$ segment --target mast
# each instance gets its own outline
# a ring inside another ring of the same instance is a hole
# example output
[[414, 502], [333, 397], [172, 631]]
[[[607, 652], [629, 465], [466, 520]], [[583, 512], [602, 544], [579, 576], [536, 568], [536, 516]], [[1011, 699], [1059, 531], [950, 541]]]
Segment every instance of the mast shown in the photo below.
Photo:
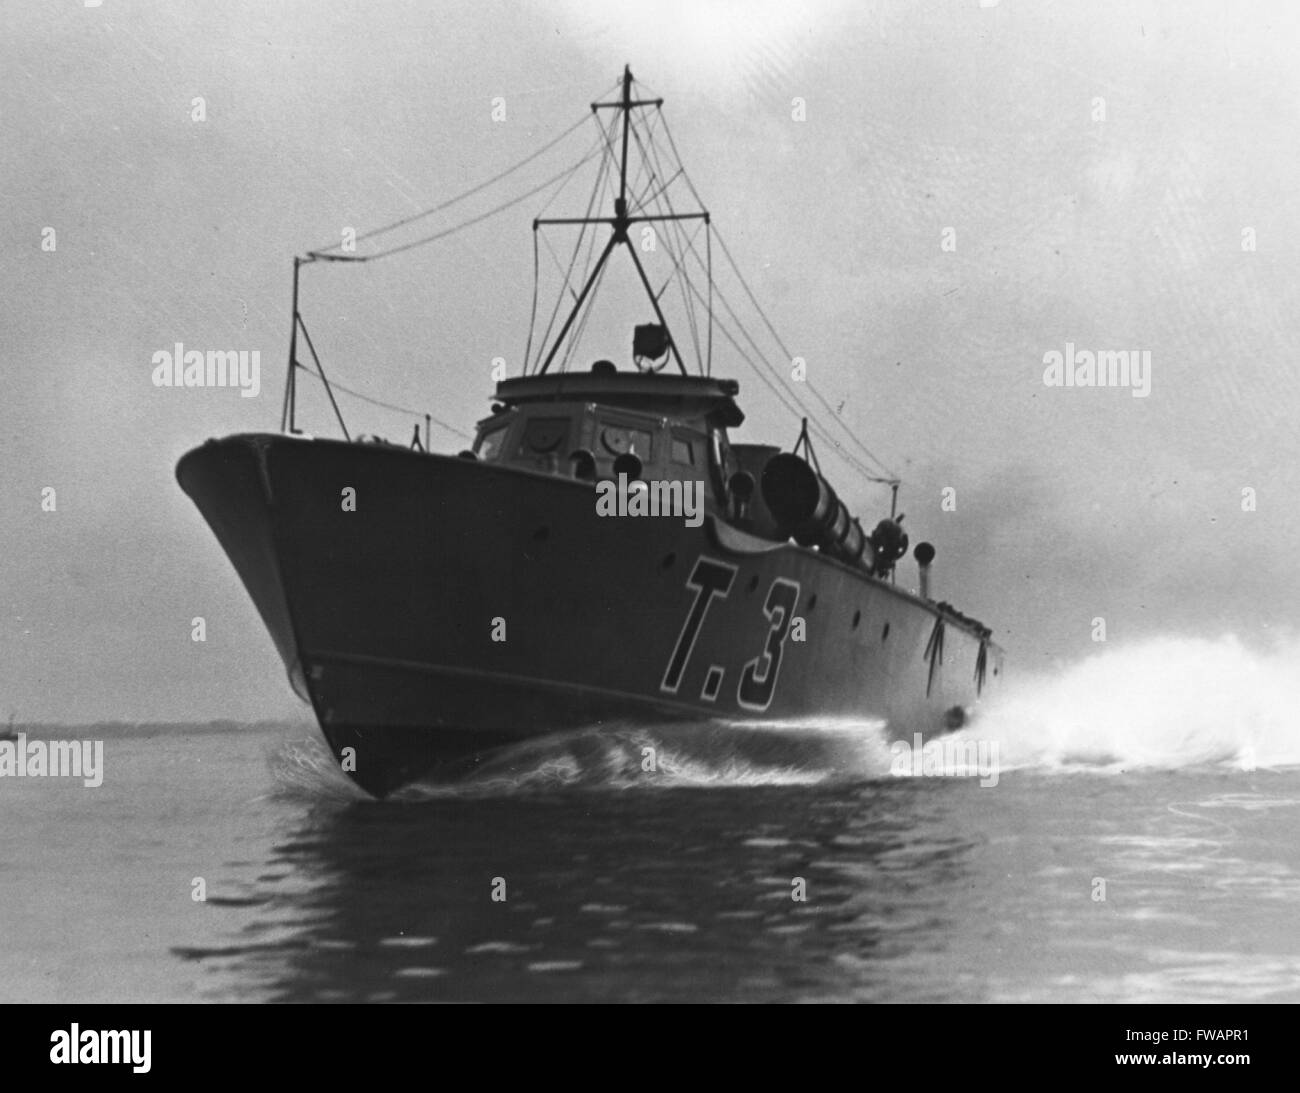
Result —
[[626, 177], [628, 142], [630, 123], [631, 81], [630, 65], [626, 65], [623, 77], [622, 106], [622, 148], [620, 172], [620, 186], [619, 197], [616, 203], [616, 215], [621, 214], [625, 215], [626, 209]]
[[299, 320], [299, 272], [303, 260], [296, 256], [293, 260], [292, 305], [291, 333], [286, 381], [281, 422], [281, 432], [299, 433], [295, 426], [296, 394], [296, 351]]
[[665, 332], [670, 352], [682, 375], [688, 374], [670, 329], [643, 266], [629, 241], [628, 230], [635, 223], [695, 219], [708, 220], [708, 212], [632, 216], [628, 214], [627, 195], [628, 151], [632, 108], [662, 107], [663, 99], [637, 100], [632, 99], [632, 76], [629, 65], [625, 65], [620, 98], [616, 102], [590, 104], [593, 114], [606, 108], [622, 111], [622, 129], [618, 195], [615, 199], [613, 217], [554, 218], [533, 220], [534, 232], [539, 226], [608, 224], [612, 229], [612, 234], [586, 281], [537, 374], [545, 374], [566, 338], [615, 247], [622, 244], [626, 247], [660, 324]]

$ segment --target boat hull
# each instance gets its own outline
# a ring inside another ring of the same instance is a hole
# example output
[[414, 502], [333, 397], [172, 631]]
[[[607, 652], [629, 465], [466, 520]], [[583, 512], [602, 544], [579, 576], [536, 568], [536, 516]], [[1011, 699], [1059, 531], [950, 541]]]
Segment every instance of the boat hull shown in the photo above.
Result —
[[182, 457], [176, 475], [218, 537], [257, 606], [300, 696], [312, 704], [322, 730], [341, 765], [362, 787], [379, 796], [429, 773], [454, 777], [506, 745], [559, 730], [617, 720], [682, 721], [714, 719], [794, 726], [813, 720], [884, 721], [896, 733], [931, 733], [954, 727], [997, 679], [1002, 654], [976, 626], [810, 549], [756, 539], [710, 517], [693, 529], [680, 517], [599, 517], [593, 485], [554, 475], [377, 445], [246, 434], [207, 443]]

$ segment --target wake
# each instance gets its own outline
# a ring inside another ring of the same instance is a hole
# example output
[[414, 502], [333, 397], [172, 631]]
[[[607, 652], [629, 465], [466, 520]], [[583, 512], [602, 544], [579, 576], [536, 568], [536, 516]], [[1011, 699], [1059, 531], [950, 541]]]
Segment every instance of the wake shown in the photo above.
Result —
[[1051, 771], [1094, 770], [1112, 772], [1216, 766], [1225, 769], [1281, 768], [1300, 764], [1300, 643], [1291, 638], [1267, 652], [1251, 651], [1232, 635], [1216, 639], [1163, 637], [1107, 649], [1050, 675], [1010, 684], [960, 735], [999, 741], [1002, 770], [1030, 768]]
[[[1292, 641], [1265, 653], [1253, 652], [1229, 635], [1217, 640], [1169, 637], [1116, 646], [1037, 678], [1011, 679], [961, 731], [937, 738], [947, 747], [995, 747], [998, 772], [1119, 774], [1136, 770], [1207, 768], [1242, 771], [1300, 765], [1300, 643]], [[390, 799], [412, 801], [581, 790], [656, 791], [668, 789], [817, 785], [892, 780], [914, 768], [897, 757], [902, 744], [913, 744], [911, 728], [889, 729], [881, 721], [821, 720], [777, 723], [707, 721], [668, 725], [617, 722], [558, 733], [503, 749], [456, 783], [430, 779], [402, 789]], [[270, 762], [280, 792], [346, 800], [366, 798], [338, 769], [324, 743], [315, 737], [284, 744]]]

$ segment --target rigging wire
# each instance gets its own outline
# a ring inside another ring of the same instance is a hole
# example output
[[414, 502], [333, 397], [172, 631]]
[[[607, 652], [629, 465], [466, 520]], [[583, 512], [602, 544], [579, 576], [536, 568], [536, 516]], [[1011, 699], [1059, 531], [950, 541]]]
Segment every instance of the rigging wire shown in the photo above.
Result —
[[549, 255], [556, 270], [564, 281], [561, 290], [561, 297], [566, 289], [576, 304], [578, 293], [572, 284], [568, 283], [566, 276], [566, 270], [564, 265], [546, 233], [539, 231], [534, 233], [534, 239], [540, 238], [545, 245]]
[[[696, 321], [695, 309], [689, 298], [687, 288], [690, 283], [690, 275], [685, 263], [685, 247], [681, 248], [683, 253], [683, 261], [679, 263], [667, 238], [669, 232], [676, 237], [679, 245], [683, 243], [689, 248], [692, 237], [688, 238], [682, 221], [670, 219], [665, 222], [669, 226], [663, 241], [665, 248], [673, 262], [675, 271], [679, 273], [678, 284], [689, 326], [696, 358], [704, 372], [704, 358], [700, 348], [698, 325]], [[678, 171], [654, 194], [655, 209], [661, 216], [665, 210], [670, 217], [675, 217], [676, 211], [668, 191], [673, 181], [683, 173], [679, 162]], [[644, 159], [653, 161], [652, 177], [662, 178], [666, 174], [647, 127], [647, 140], [644, 145], [634, 127], [638, 147]], [[698, 236], [698, 225], [694, 234]], [[661, 111], [655, 115], [661, 117]], [[701, 202], [701, 211], [705, 211]]]
[[[529, 360], [531, 356], [531, 346], [535, 329], [539, 283], [538, 233], [534, 229], [533, 236], [533, 286], [529, 328], [523, 363], [523, 373], [527, 374]], [[539, 217], [546, 212], [577, 174], [579, 164], [574, 169], [555, 190], [536, 216]], [[547, 245], [558, 266], [558, 257], [554, 257], [554, 251], [547, 241]]]
[[[357, 236], [355, 243], [395, 230], [444, 210], [492, 186], [538, 158], [560, 143], [588, 120], [588, 115], [584, 115], [547, 144], [493, 177], [439, 204]], [[341, 247], [343, 243], [339, 242], [308, 252], [315, 255], [323, 256]]]
[[[841, 418], [839, 414], [835, 412], [819, 390], [810, 379], [805, 383], [809, 389], [823, 406], [832, 418], [837, 422], [844, 433], [853, 443], [856, 446], [878, 467], [882, 470], [887, 477], [882, 481], [894, 482], [898, 481], [898, 477], [892, 471], [884, 461], [862, 442], [850, 427], [845, 424], [844, 418]], [[768, 318], [757, 298], [755, 298], [753, 290], [750, 289], [749, 285], [732, 255], [721, 233], [716, 233], [718, 236], [718, 244], [722, 249], [724, 255], [741, 285], [758, 315], [776, 343], [787, 359], [793, 359], [787, 347]], [[672, 137], [672, 131], [668, 124], [667, 118], [664, 118], [662, 127], [664, 135], [668, 137], [668, 147], [672, 148], [673, 158], [682, 169], [682, 176], [694, 197], [699, 203], [703, 204], [693, 182], [681, 161], [681, 156], [677, 149], [677, 145], [675, 141]], [[723, 299], [724, 305], [727, 305], [728, 311], [737, 322], [738, 325], [740, 322], [723, 297], [722, 290], [718, 290], [719, 299]], [[785, 379], [784, 375], [780, 370], [774, 368], [774, 372], [780, 377], [782, 383], [785, 387]], [[793, 391], [789, 394], [802, 406], [803, 402], [796, 392]], [[843, 450], [841, 444], [832, 441], [839, 450]], [[772, 365], [763, 357], [764, 363], [768, 364], [768, 368], [772, 368]], [[753, 344], [753, 338], [752, 340], [746, 332], [746, 338]], [[758, 347], [755, 345], [755, 352], [758, 352]]]
[[473, 437], [464, 431], [443, 421], [432, 415], [414, 408], [401, 406], [376, 399], [346, 386], [336, 381], [326, 381], [324, 375], [299, 362], [297, 367], [307, 374], [322, 381], [327, 387], [341, 391], [359, 400], [375, 406], [409, 415], [426, 417], [435, 424], [463, 439], [472, 441]]
[[533, 285], [531, 297], [530, 320], [523, 363], [523, 373], [527, 375], [531, 354], [531, 350], [535, 328], [539, 289], [539, 233], [534, 229], [533, 236]]
[[[580, 252], [584, 238], [586, 242], [586, 251], [578, 283], [585, 285], [592, 274], [596, 249], [597, 235], [596, 225], [583, 224], [576, 247]], [[597, 182], [597, 191], [589, 205], [589, 209], [594, 209], [601, 199], [607, 196], [612, 205], [614, 193], [614, 161], [613, 146], [611, 142], [611, 151], [605, 162], [606, 168]], [[559, 365], [559, 370], [562, 374], [567, 371], [569, 363], [576, 352], [580, 339], [584, 335], [591, 311], [589, 303], [574, 332], [570, 334], [568, 345]], [[605, 267], [602, 267], [590, 290], [592, 301], [599, 290], [604, 278]], [[617, 124], [617, 115], [611, 118], [609, 128], [611, 133]], [[577, 302], [579, 294], [571, 289], [571, 293]]]
[[363, 263], [378, 260], [416, 248], [449, 236], [492, 217], [524, 201], [547, 188], [566, 176], [571, 174], [593, 159], [597, 153], [593, 151], [576, 164], [567, 168], [527, 191], [485, 212], [453, 226], [419, 239], [368, 255], [341, 255], [318, 252], [309, 252], [310, 256], [322, 260], [336, 262]]
[[[564, 284], [556, 299], [548, 324], [539, 345], [538, 361], [540, 365], [542, 355], [545, 351], [555, 324], [563, 298], [564, 288], [568, 288], [574, 267], [580, 252], [587, 225], [583, 224], [575, 243], [568, 270], [564, 275]], [[597, 172], [596, 185], [589, 199], [584, 219], [590, 217], [610, 164], [608, 140], [605, 140], [601, 162]], [[534, 235], [536, 236], [540, 226], [534, 220]], [[530, 366], [526, 360], [525, 365], [525, 374], [527, 374]], [[583, 281], [587, 277], [584, 270]], [[546, 240], [549, 249], [551, 244]], [[592, 237], [594, 242], [594, 231]]]
[[[745, 292], [758, 314], [787, 360], [793, 359], [788, 349], [781, 340], [733, 259], [723, 237], [718, 232], [718, 242]], [[818, 389], [810, 380], [805, 380], [806, 385], [830, 416], [840, 423], [844, 431], [854, 442], [892, 481], [897, 477], [847, 426]]]
[[[777, 397], [786, 409], [796, 417], [807, 418], [812, 426], [847, 464], [869, 481], [876, 483], [892, 484], [898, 481], [895, 477], [880, 477], [850, 450], [846, 450], [841, 442], [825, 429], [817, 418], [808, 414], [807, 408], [800, 403], [796, 394], [778, 386], [754, 361], [732, 335], [727, 326], [721, 319], [716, 319], [719, 331], [756, 375]], [[772, 367], [754, 341], [719, 289], [718, 296], [736, 324], [737, 330], [748, 342], [765, 365], [780, 379], [782, 373]], [[691, 289], [699, 299], [704, 299], [692, 282]]]
[[[308, 252], [308, 260], [365, 262], [395, 254], [447, 236], [484, 220], [524, 200], [560, 181], [547, 203], [548, 208], [580, 169], [596, 155], [598, 143], [580, 161], [523, 194], [481, 214], [428, 237], [367, 256], [344, 256], [318, 252]], [[326, 378], [305, 326], [295, 313], [295, 321], [301, 329], [316, 363], [316, 372], [312, 371], [296, 361], [291, 362], [294, 368], [301, 368], [320, 379], [326, 389], [346, 438], [348, 431], [332, 395], [335, 388], [370, 404], [397, 411], [416, 414], [420, 411], [375, 399], [338, 383], [332, 383]], [[445, 208], [470, 195], [478, 192], [534, 159], [576, 128], [572, 126], [543, 149], [521, 161], [512, 168], [440, 205], [417, 215], [365, 234], [359, 238], [368, 238], [407, 224]], [[472, 439], [466, 433], [426, 413], [424, 417], [461, 437]], [[584, 115], [580, 123], [587, 121]]]
[[594, 309], [594, 304], [610, 264], [607, 263], [600, 268], [584, 306], [583, 314], [578, 323], [576, 330], [569, 340], [569, 346], [561, 365], [560, 372], [567, 372], [569, 364], [577, 350]]
[[679, 261], [669, 242], [665, 239], [661, 242], [673, 265], [674, 273], [670, 274], [666, 283], [677, 280], [682, 296], [683, 304], [687, 317], [697, 360], [703, 363], [703, 355], [701, 355], [697, 324], [695, 320], [695, 308], [688, 297], [688, 291], [693, 285], [683, 262]]
[[[600, 267], [590, 288], [583, 312], [568, 339], [568, 344], [559, 364], [559, 373], [565, 373], [581, 342], [594, 309], [593, 305], [602, 285], [609, 264], [605, 264]], [[600, 197], [609, 196], [611, 204], [615, 193], [613, 176], [615, 155], [613, 141], [609, 140], [610, 153], [604, 161], [606, 168], [598, 179], [589, 208], [594, 208], [598, 193]], [[592, 270], [597, 234], [595, 226], [583, 224], [581, 234], [585, 235], [588, 227], [592, 227], [587, 244], [587, 250], [580, 282], [585, 284]], [[618, 114], [611, 117], [607, 132], [612, 135], [618, 124]], [[577, 245], [581, 248], [581, 235]]]
[[[705, 305], [705, 316], [709, 324], [707, 351], [701, 356], [697, 343], [697, 353], [704, 375], [711, 375], [713, 309], [712, 304], [714, 289], [711, 254], [711, 220], [703, 203], [692, 190], [698, 206], [706, 212], [702, 226], [705, 231], [709, 256], [707, 261], [701, 260], [694, 244], [700, 232], [700, 225], [688, 236], [683, 222], [674, 220], [670, 222], [677, 238], [684, 281], [693, 288], [690, 278], [688, 259], [693, 257], [703, 270], [709, 291], [708, 301]], [[664, 197], [670, 214], [676, 214], [671, 197], [666, 191]], [[658, 145], [650, 144], [650, 152], [659, 163]], [[684, 168], [678, 159], [677, 164], [678, 170], [673, 177], [685, 176]], [[662, 109], [658, 111], [662, 123]], [[661, 163], [660, 174], [665, 173]], [[691, 308], [692, 318], [695, 311]]]
[[[351, 440], [348, 430], [338, 406], [329, 382], [325, 376], [322, 364], [313, 344], [306, 326], [299, 313], [295, 313], [295, 321], [303, 335], [327, 394], [341, 429], [347, 442]], [[297, 366], [297, 361], [292, 362]]]
[[[768, 360], [766, 356], [757, 344], [741, 319], [719, 286], [710, 278], [711, 295], [714, 291], [736, 325], [737, 329], [750, 345], [754, 352], [773, 373], [779, 376], [780, 372]], [[807, 416], [807, 411], [794, 391], [785, 392], [800, 410], [795, 410], [796, 416]], [[699, 292], [684, 269], [682, 279], [698, 298]], [[697, 252], [688, 239], [687, 247], [698, 263], [701, 261]], [[758, 372], [757, 365], [740, 349], [747, 363]], [[786, 403], [788, 409], [790, 404]]]
[[705, 222], [706, 234], [707, 266], [707, 274], [709, 293], [707, 308], [708, 322], [707, 350], [706, 361], [706, 375], [712, 375], [713, 321], [713, 300], [714, 286], [712, 272], [712, 238], [713, 230], [711, 220]]

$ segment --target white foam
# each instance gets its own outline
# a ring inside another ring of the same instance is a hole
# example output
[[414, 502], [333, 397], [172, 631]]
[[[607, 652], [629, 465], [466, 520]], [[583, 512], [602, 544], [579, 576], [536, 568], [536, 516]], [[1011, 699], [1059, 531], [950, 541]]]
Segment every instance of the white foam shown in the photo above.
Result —
[[1252, 651], [1231, 635], [1215, 639], [1170, 636], [1112, 646], [1046, 677], [1007, 681], [1005, 693], [994, 698], [962, 735], [999, 741], [1002, 769], [1024, 768], [1116, 771], [1218, 765], [1244, 770], [1300, 765], [1300, 641], [1288, 638], [1266, 652]]

